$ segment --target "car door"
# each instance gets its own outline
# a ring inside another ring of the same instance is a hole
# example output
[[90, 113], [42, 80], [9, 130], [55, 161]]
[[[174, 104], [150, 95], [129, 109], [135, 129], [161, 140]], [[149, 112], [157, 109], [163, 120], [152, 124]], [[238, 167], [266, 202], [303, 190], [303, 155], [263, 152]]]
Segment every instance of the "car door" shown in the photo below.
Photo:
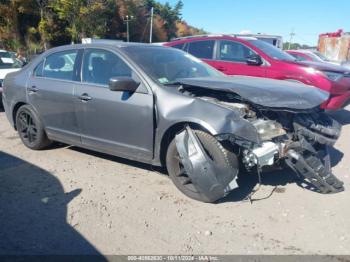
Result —
[[196, 41], [188, 42], [185, 48], [185, 51], [198, 58], [199, 58], [208, 64], [214, 67], [215, 67], [214, 59], [213, 61], [215, 50], [216, 44], [216, 40], [199, 40], [201, 41]]
[[[130, 66], [116, 53], [109, 50], [89, 48], [85, 49], [82, 67], [82, 82], [76, 85], [75, 94], [76, 114], [80, 128], [82, 143], [86, 146], [104, 152], [138, 160], [151, 160], [153, 157], [153, 134], [154, 130], [153, 121], [153, 95], [147, 91], [144, 83]], [[141, 84], [135, 93], [116, 91], [110, 91], [108, 84], [111, 77], [130, 77]]]
[[262, 77], [266, 77], [266, 67], [262, 65], [250, 65], [246, 62], [249, 56], [256, 55], [255, 51], [254, 51], [242, 43], [237, 41], [227, 40], [220, 40], [216, 59], [214, 67], [228, 75], [242, 75]]
[[73, 95], [74, 87], [74, 80], [76, 79], [78, 50], [69, 50], [57, 52], [49, 55], [37, 65], [27, 84], [27, 91], [28, 101], [38, 113], [44, 124], [46, 132], [50, 138], [57, 140], [75, 144], [80, 142], [80, 138], [77, 121], [75, 113], [75, 108]]

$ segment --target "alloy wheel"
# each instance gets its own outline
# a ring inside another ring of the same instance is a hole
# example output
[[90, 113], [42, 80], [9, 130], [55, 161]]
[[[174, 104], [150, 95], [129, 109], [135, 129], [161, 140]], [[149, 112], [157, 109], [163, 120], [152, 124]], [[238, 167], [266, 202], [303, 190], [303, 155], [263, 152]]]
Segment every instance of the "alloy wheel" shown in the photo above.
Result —
[[32, 144], [36, 142], [38, 135], [38, 131], [34, 120], [31, 114], [25, 111], [23, 111], [19, 114], [18, 118], [19, 122], [18, 123], [18, 130], [23, 140], [25, 140], [27, 143]]

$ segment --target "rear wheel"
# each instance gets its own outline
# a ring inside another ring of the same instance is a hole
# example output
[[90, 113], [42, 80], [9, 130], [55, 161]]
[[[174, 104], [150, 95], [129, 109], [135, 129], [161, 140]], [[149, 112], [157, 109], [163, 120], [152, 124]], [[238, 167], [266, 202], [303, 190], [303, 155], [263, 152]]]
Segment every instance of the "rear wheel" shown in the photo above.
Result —
[[[201, 192], [196, 189], [191, 180], [191, 179], [186, 172], [180, 160], [179, 154], [178, 154], [174, 138], [170, 144], [167, 151], [166, 160], [166, 164], [169, 175], [176, 187], [183, 193], [187, 196], [193, 199], [204, 202], [208, 202], [207, 198], [203, 196]], [[230, 168], [238, 169], [238, 161], [236, 155], [232, 152], [224, 148], [222, 144], [215, 139], [214, 137], [207, 133], [199, 130], [193, 130], [197, 136], [207, 154], [217, 165]]]
[[45, 148], [49, 146], [52, 142], [48, 139], [43, 126], [39, 118], [34, 111], [29, 105], [24, 105], [17, 110], [16, 117], [16, 127], [19, 135], [24, 145], [31, 149], [36, 150], [40, 150]]
[[0, 92], [0, 109], [3, 110], [4, 110], [4, 108], [2, 100], [2, 95]]

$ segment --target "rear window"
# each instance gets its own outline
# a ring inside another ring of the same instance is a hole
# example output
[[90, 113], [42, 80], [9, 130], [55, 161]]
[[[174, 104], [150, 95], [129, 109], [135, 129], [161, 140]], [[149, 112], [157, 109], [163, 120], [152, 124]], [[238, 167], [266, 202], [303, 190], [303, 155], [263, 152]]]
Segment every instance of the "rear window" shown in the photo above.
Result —
[[0, 52], [0, 58], [12, 58], [11, 54], [8, 52]]
[[198, 58], [205, 59], [212, 59], [213, 57], [215, 42], [214, 40], [209, 40], [211, 41], [201, 41], [191, 42], [189, 43], [188, 52], [194, 56]]

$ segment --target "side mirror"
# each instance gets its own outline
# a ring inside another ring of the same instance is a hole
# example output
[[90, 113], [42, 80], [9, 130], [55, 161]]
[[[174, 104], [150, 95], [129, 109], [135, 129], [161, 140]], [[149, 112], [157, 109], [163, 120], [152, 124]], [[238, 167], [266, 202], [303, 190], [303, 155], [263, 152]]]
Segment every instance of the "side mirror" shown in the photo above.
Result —
[[252, 65], [259, 66], [263, 64], [263, 60], [262, 59], [259, 55], [255, 54], [256, 55], [252, 55], [247, 58], [246, 62], [248, 65]]
[[114, 77], [110, 79], [109, 84], [109, 89], [112, 91], [122, 91], [135, 92], [139, 86], [141, 84], [137, 82], [130, 77]]

